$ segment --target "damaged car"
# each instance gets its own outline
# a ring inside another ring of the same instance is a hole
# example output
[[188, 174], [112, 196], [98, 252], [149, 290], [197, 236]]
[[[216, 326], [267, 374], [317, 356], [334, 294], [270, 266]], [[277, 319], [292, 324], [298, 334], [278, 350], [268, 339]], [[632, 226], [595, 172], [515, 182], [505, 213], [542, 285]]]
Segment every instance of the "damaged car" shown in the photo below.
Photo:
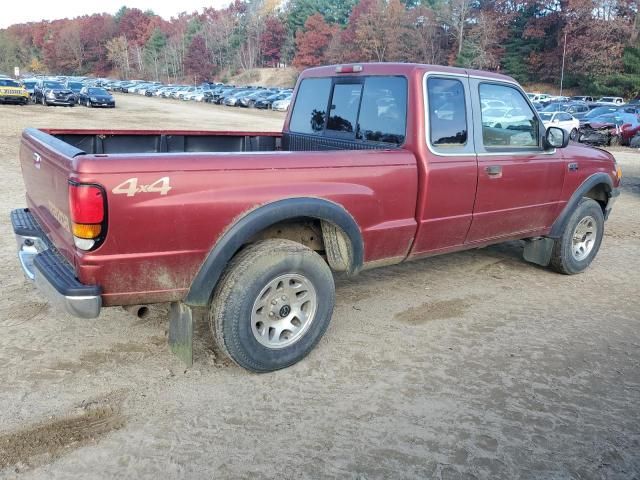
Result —
[[607, 114], [591, 119], [582, 126], [579, 133], [579, 142], [594, 145], [614, 146], [625, 145], [629, 145], [632, 138], [640, 132], [640, 122], [637, 115], [628, 113], [615, 113], [613, 114]]

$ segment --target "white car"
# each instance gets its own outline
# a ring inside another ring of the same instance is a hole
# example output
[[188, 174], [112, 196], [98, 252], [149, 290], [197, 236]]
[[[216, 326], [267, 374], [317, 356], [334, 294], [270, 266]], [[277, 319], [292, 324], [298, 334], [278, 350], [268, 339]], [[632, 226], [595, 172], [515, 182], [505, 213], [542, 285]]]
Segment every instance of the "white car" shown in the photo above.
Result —
[[482, 125], [489, 127], [506, 129], [510, 126], [518, 125], [530, 119], [531, 115], [517, 108], [503, 107], [497, 108], [489, 108], [482, 111]]
[[569, 134], [571, 140], [575, 140], [577, 137], [580, 125], [579, 120], [568, 113], [564, 112], [539, 112], [539, 115], [545, 127], [548, 128], [552, 126], [561, 128]]
[[272, 107], [273, 110], [286, 112], [288, 109], [290, 105], [291, 101], [291, 95], [290, 97], [280, 100], [273, 102]]
[[549, 100], [550, 96], [548, 94], [536, 93], [527, 93], [527, 95], [531, 101], [532, 102], [540, 102]]
[[488, 109], [491, 108], [505, 108], [507, 107], [506, 103], [500, 100], [492, 99], [494, 100], [482, 100], [481, 102], [481, 106], [483, 111]]
[[600, 104], [603, 105], [612, 105], [617, 106], [622, 105], [625, 103], [623, 98], [621, 97], [602, 97], [596, 101]]

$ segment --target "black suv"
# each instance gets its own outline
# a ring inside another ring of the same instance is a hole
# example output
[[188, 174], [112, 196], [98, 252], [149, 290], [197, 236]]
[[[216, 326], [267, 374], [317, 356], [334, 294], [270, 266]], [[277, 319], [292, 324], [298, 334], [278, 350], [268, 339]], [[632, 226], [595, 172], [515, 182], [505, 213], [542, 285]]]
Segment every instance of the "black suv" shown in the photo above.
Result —
[[72, 107], [76, 105], [76, 97], [72, 90], [65, 87], [61, 82], [54, 80], [39, 79], [34, 88], [34, 96], [33, 94], [34, 103], [40, 103], [44, 106], [55, 105], [64, 105]]

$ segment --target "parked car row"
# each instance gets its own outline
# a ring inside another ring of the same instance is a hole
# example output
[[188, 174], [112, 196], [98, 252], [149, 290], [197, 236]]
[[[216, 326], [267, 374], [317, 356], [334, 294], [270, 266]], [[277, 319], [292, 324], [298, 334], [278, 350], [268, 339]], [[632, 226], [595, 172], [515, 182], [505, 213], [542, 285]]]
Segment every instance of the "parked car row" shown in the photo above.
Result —
[[[19, 81], [8, 80], [19, 86], [21, 99], [24, 104], [31, 103], [47, 106], [64, 106], [73, 107], [79, 104], [89, 107], [99, 106], [115, 108], [115, 100], [112, 95], [103, 88], [96, 85], [95, 80], [75, 77], [38, 77], [36, 78], [25, 78]], [[0, 100], [3, 94], [0, 89]]]
[[[634, 137], [640, 134], [640, 99], [637, 98], [628, 103], [619, 104], [619, 97], [602, 97], [596, 102], [592, 102], [592, 97], [584, 96], [568, 97], [553, 97], [543, 94], [529, 94], [529, 99], [537, 110], [540, 119], [546, 128], [553, 126], [565, 130], [571, 140], [598, 146], [606, 146], [631, 145]], [[483, 125], [489, 129], [523, 130], [531, 120], [527, 113], [528, 108], [509, 96], [498, 96], [486, 95], [481, 98]]]
[[156, 82], [148, 82], [140, 80], [132, 80], [128, 81], [105, 81], [101, 83], [102, 87], [110, 91], [154, 97], [167, 98], [186, 101], [193, 101], [248, 108], [269, 109], [280, 111], [288, 111], [293, 90], [289, 88], [254, 86], [238, 86], [219, 83], [204, 83], [199, 86], [179, 85], [167, 85]]
[[529, 98], [538, 112], [545, 126], [558, 126], [568, 132], [572, 140], [599, 146], [631, 145], [633, 137], [640, 136], [640, 95], [627, 103], [622, 97], [610, 96], [605, 96], [595, 99], [591, 96], [554, 97], [546, 94], [534, 93], [528, 93]]

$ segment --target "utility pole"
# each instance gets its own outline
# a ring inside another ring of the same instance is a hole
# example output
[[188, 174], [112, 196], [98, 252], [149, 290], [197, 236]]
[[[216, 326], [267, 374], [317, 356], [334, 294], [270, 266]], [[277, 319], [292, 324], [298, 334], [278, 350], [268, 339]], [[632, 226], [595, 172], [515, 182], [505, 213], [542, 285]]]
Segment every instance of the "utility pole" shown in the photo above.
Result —
[[563, 90], [563, 86], [564, 70], [565, 66], [566, 46], [567, 35], [565, 31], [564, 38], [564, 43], [562, 61], [561, 79], [560, 86], [560, 96], [562, 96]]

